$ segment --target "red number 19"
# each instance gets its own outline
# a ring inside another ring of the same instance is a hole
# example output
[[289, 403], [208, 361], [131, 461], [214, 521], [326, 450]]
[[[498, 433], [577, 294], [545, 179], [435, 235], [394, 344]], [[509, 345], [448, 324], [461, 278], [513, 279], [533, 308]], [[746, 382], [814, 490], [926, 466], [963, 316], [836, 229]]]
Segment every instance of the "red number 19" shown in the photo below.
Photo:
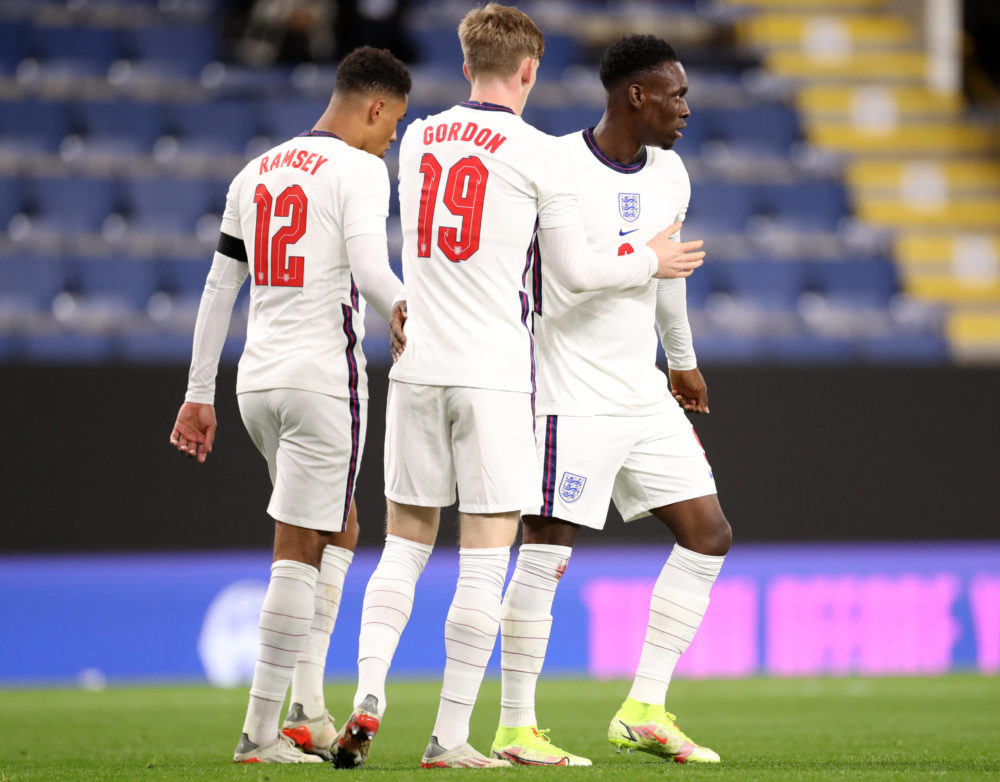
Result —
[[[469, 156], [458, 161], [450, 168], [445, 185], [443, 200], [446, 207], [462, 220], [460, 228], [439, 227], [437, 244], [444, 255], [453, 262], [465, 261], [477, 252], [480, 246], [480, 235], [488, 171], [480, 159], [474, 156]], [[442, 166], [431, 153], [425, 153], [421, 160], [420, 171], [424, 177], [421, 193], [418, 220], [418, 257], [430, 257], [430, 245], [437, 194], [442, 172]]]

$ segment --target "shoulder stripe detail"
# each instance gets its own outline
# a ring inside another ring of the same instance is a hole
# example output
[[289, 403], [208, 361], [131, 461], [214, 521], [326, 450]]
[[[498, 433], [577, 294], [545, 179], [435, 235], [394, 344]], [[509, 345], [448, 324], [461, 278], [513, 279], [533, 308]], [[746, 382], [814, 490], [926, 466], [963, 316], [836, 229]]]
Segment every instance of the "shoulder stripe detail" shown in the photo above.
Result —
[[220, 253], [234, 260], [244, 263], [248, 263], [248, 258], [245, 245], [243, 240], [222, 232], [220, 235], [216, 250]]

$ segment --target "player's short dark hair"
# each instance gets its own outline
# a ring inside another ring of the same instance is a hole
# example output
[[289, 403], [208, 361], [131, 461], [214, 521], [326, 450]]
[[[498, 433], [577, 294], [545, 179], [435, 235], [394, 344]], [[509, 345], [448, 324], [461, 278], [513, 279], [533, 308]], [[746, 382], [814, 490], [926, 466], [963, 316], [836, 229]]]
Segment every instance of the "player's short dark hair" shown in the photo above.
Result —
[[340, 93], [349, 92], [370, 94], [375, 93], [387, 93], [401, 99], [407, 96], [411, 88], [410, 74], [404, 64], [386, 49], [380, 49], [369, 46], [361, 46], [344, 57], [338, 68], [334, 90]]
[[679, 61], [678, 55], [672, 46], [662, 39], [652, 35], [640, 35], [636, 34], [623, 37], [607, 49], [600, 64], [600, 79], [606, 90], [610, 90], [622, 81], [656, 69], [664, 63]]

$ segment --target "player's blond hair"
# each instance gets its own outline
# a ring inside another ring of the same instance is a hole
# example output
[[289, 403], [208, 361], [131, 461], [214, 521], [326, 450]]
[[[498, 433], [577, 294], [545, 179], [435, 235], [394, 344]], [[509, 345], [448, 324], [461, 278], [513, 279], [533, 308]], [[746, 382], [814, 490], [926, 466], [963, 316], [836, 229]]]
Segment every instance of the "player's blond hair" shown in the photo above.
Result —
[[508, 77], [514, 74], [525, 57], [540, 59], [544, 51], [544, 36], [534, 22], [525, 14], [516, 8], [492, 2], [482, 7], [468, 12], [459, 24], [458, 33], [466, 65], [471, 78]]

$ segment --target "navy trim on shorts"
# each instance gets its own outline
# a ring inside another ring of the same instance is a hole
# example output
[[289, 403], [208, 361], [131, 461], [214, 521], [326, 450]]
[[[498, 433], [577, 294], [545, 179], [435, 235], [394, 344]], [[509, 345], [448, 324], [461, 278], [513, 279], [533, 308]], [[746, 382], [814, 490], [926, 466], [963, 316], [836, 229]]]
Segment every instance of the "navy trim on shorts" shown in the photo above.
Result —
[[543, 471], [543, 500], [541, 512], [541, 517], [554, 517], [554, 498], [556, 486], [557, 458], [557, 415], [547, 415], [546, 420]]
[[348, 517], [355, 486], [360, 447], [360, 402], [358, 396], [359, 372], [356, 358], [354, 351], [357, 344], [357, 336], [352, 323], [352, 310], [347, 304], [341, 304], [344, 318], [343, 330], [347, 338], [347, 346], [346, 353], [348, 372], [349, 405], [351, 416], [351, 453], [345, 498], [342, 525], [341, 531], [346, 531]]
[[644, 145], [640, 158], [635, 163], [629, 164], [623, 164], [611, 159], [601, 150], [593, 136], [593, 128], [589, 128], [582, 131], [584, 140], [589, 149], [600, 162], [615, 171], [621, 173], [630, 174], [639, 172], [643, 169], [647, 161], [647, 152]]
[[217, 252], [238, 262], [248, 263], [248, 258], [245, 244], [243, 240], [220, 231], [219, 239], [216, 250]]

